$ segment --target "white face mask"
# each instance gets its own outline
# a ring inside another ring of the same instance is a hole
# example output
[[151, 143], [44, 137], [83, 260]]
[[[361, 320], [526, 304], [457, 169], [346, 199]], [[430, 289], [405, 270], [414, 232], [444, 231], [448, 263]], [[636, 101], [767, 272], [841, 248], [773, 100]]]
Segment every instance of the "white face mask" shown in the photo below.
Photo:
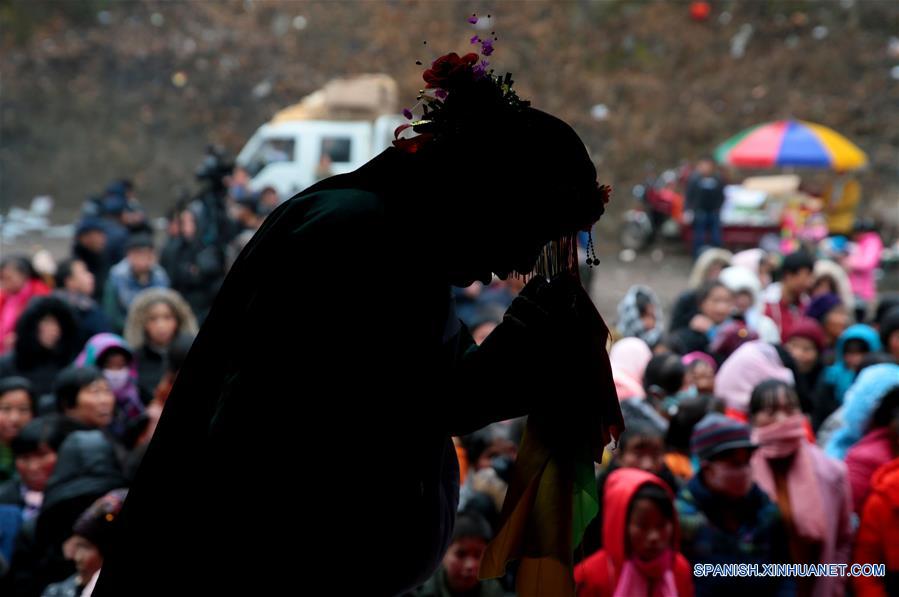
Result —
[[126, 368], [114, 370], [110, 369], [104, 369], [103, 374], [109, 384], [110, 388], [113, 392], [120, 390], [126, 386], [130, 380], [130, 371]]

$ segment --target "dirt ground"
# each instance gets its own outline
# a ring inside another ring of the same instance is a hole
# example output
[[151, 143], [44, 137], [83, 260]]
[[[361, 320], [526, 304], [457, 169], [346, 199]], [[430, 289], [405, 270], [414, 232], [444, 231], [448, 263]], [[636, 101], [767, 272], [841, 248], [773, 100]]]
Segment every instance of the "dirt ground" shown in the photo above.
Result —
[[654, 290], [662, 303], [665, 318], [667, 318], [670, 307], [680, 292], [685, 289], [692, 262], [690, 256], [674, 247], [664, 247], [635, 255], [634, 261], [626, 262], [621, 259], [620, 252], [616, 247], [603, 248], [601, 241], [598, 245], [598, 255], [602, 263], [591, 271], [590, 281], [584, 281], [598, 309], [609, 325], [613, 325], [617, 318], [616, 311], [617, 304], [626, 293], [629, 287], [635, 284], [646, 285]]

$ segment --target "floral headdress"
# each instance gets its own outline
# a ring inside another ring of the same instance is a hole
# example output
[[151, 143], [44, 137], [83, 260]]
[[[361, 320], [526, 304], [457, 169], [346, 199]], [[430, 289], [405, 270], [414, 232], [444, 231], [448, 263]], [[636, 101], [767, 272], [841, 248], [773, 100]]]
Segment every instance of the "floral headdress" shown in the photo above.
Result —
[[[494, 53], [494, 44], [498, 39], [492, 31], [490, 37], [475, 35], [470, 39], [470, 43], [479, 47], [479, 52], [471, 52], [461, 56], [454, 52], [439, 57], [423, 72], [424, 88], [419, 90], [416, 106], [402, 110], [409, 122], [397, 127], [393, 144], [396, 148], [408, 153], [416, 153], [425, 145], [457, 128], [464, 126], [466, 113], [472, 106], [472, 99], [476, 100], [478, 113], [520, 111], [530, 106], [530, 102], [520, 99], [512, 88], [513, 82], [510, 72], [502, 76], [495, 74], [487, 58]], [[413, 137], [400, 138], [400, 134], [409, 129], [419, 134]], [[471, 24], [476, 24], [479, 20], [476, 13], [466, 20]], [[417, 119], [415, 114], [420, 107], [422, 112]]]
[[[460, 56], [454, 52], [439, 57], [423, 72], [424, 88], [420, 89], [415, 106], [402, 110], [408, 122], [395, 128], [393, 145], [399, 150], [408, 153], [417, 153], [423, 148], [467, 127], [478, 126], [492, 118], [501, 119], [530, 107], [530, 102], [519, 98], [513, 87], [514, 82], [510, 73], [499, 75], [491, 68], [488, 58], [493, 54], [498, 39], [492, 30], [490, 36], [474, 35], [469, 42], [480, 50]], [[573, 235], [568, 235], [546, 245], [540, 254], [534, 272], [518, 272], [526, 278], [541, 274], [547, 278], [562, 272], [578, 273], [577, 241]], [[591, 267], [600, 263], [596, 257], [591, 234], [589, 238], [587, 264]], [[610, 188], [602, 185], [599, 189], [604, 204], [608, 202]], [[469, 24], [476, 25], [480, 20], [476, 13], [466, 19]], [[417, 136], [399, 136], [410, 130], [416, 132]]]

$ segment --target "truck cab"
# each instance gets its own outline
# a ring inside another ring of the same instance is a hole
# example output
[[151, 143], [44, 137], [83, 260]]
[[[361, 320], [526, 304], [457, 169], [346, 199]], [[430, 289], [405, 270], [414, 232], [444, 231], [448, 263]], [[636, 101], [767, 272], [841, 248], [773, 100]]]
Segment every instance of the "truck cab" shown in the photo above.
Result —
[[281, 111], [255, 132], [237, 156], [237, 164], [246, 171], [250, 179], [249, 188], [255, 192], [272, 186], [284, 200], [326, 177], [355, 170], [388, 147], [393, 139], [393, 130], [405, 121], [402, 115], [396, 114], [396, 83], [385, 75], [362, 75], [349, 79], [337, 79], [295, 105]]

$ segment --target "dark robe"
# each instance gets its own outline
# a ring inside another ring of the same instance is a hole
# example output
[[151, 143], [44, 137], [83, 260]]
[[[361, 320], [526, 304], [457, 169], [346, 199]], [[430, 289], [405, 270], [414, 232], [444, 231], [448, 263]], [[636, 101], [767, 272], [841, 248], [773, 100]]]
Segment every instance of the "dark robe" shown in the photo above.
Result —
[[276, 587], [293, 586], [297, 577], [340, 584], [343, 595], [395, 595], [421, 584], [436, 570], [451, 538], [458, 495], [458, 466], [451, 438], [494, 422], [528, 413], [537, 399], [554, 402], [549, 383], [570, 356], [544, 313], [519, 296], [496, 331], [478, 348], [454, 315], [449, 283], [431, 262], [437, 240], [425, 193], [401, 197], [385, 193], [367, 180], [363, 171], [326, 180], [277, 208], [241, 254], [228, 275], [184, 363], [122, 512], [120, 543], [106, 559], [95, 596], [240, 593], [277, 594]]

